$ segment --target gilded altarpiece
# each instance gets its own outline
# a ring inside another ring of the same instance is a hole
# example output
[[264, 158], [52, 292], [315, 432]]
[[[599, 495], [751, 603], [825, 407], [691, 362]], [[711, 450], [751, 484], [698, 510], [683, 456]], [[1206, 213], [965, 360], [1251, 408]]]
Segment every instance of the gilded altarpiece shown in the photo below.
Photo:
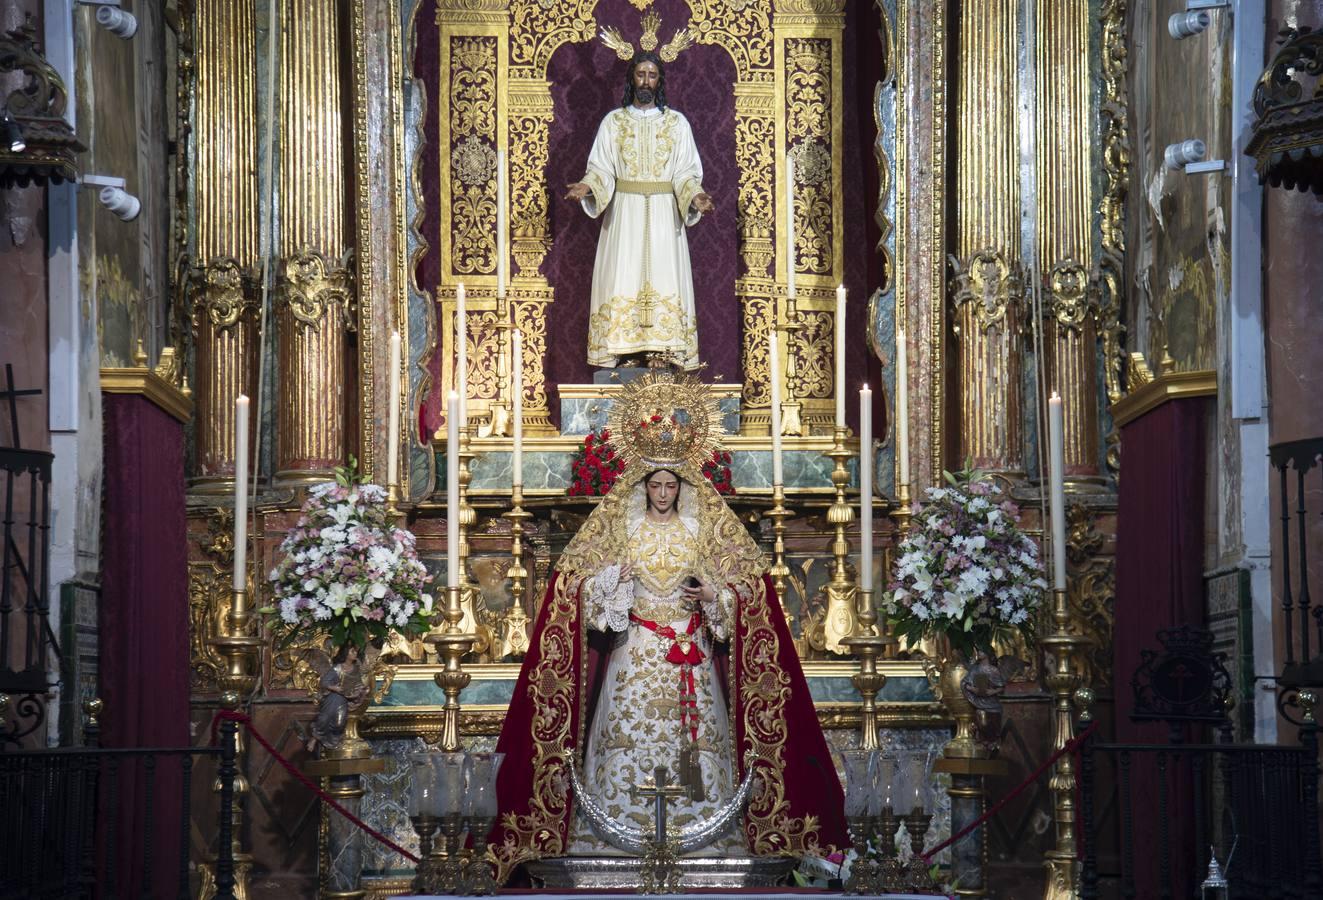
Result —
[[[440, 0], [420, 7], [415, 29], [436, 29], [424, 42], [436, 63], [413, 62], [414, 72], [435, 96], [426, 113], [435, 116], [436, 148], [436, 196], [423, 198], [441, 211], [423, 237], [439, 261], [425, 289], [434, 291], [439, 312], [439, 382], [433, 389], [442, 395], [455, 386], [455, 293], [464, 284], [470, 318], [467, 336], [470, 417], [480, 423], [508, 393], [508, 364], [499, 365], [503, 328], [515, 320], [525, 332], [525, 433], [552, 433], [548, 391], [547, 324], [558, 289], [546, 272], [561, 199], [547, 174], [557, 108], [547, 70], [560, 47], [596, 40], [602, 24], [598, 2], [551, 4], [530, 0]], [[804, 433], [829, 431], [834, 391], [831, 363], [835, 287], [846, 281], [846, 245], [842, 207], [845, 3], [756, 1], [738, 4], [697, 0], [655, 5], [663, 13], [662, 38], [686, 26], [697, 44], [722, 48], [733, 64], [734, 138], [738, 177], [734, 205], [740, 269], [735, 280], [744, 386], [742, 432], [765, 432], [768, 421], [767, 329], [773, 314], [780, 325], [787, 400], [801, 402]], [[502, 150], [509, 161], [509, 305], [497, 303], [497, 160]], [[786, 154], [797, 160], [794, 260], [786, 259]], [[793, 264], [797, 275], [798, 303], [786, 306], [787, 270]], [[574, 127], [594, 127], [603, 110], [575, 111]], [[428, 423], [440, 425], [439, 401], [432, 399]], [[642, 14], [629, 8], [623, 21], [633, 21], [633, 40]], [[861, 309], [866, 296], [861, 283], [855, 291]], [[849, 320], [863, 325], [862, 311]], [[582, 352], [567, 345], [557, 353]], [[612, 23], [622, 14], [612, 6]]]

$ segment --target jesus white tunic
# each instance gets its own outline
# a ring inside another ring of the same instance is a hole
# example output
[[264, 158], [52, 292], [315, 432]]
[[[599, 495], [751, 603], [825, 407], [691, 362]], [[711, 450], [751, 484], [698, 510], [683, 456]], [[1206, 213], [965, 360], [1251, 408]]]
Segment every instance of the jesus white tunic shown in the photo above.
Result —
[[693, 198], [703, 191], [701, 164], [687, 119], [673, 109], [638, 109], [632, 106], [609, 112], [600, 125], [582, 181], [592, 189], [581, 203], [590, 217], [604, 216], [594, 266], [589, 324], [588, 363], [595, 366], [614, 367], [620, 358], [645, 353], [669, 354], [684, 370], [698, 368], [698, 355], [694, 299], [686, 228], [701, 217], [692, 207]]

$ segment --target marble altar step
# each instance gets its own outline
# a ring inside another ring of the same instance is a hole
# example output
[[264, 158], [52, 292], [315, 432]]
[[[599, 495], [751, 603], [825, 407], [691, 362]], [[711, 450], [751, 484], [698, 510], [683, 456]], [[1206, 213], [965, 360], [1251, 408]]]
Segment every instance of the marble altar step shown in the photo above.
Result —
[[[561, 384], [558, 388], [560, 402], [562, 435], [585, 435], [606, 426], [609, 412], [614, 401], [628, 379], [590, 384]], [[728, 434], [738, 434], [740, 423], [742, 384], [712, 384], [713, 394], [717, 397], [724, 431]], [[595, 374], [594, 378], [604, 373], [613, 374], [619, 371], [645, 373], [646, 369], [604, 370]]]

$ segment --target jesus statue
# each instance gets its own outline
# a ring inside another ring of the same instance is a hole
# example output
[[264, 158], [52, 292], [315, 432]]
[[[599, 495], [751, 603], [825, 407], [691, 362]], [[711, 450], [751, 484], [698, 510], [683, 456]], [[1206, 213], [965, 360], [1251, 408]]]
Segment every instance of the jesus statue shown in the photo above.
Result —
[[661, 57], [650, 51], [638, 51], [629, 64], [621, 107], [607, 114], [600, 125], [581, 181], [568, 186], [567, 200], [578, 201], [591, 218], [604, 216], [593, 271], [588, 340], [588, 363], [606, 368], [640, 361], [641, 357], [668, 362], [688, 371], [699, 367], [694, 297], [686, 229], [715, 208], [712, 199], [702, 188], [702, 166], [687, 119], [667, 105]]

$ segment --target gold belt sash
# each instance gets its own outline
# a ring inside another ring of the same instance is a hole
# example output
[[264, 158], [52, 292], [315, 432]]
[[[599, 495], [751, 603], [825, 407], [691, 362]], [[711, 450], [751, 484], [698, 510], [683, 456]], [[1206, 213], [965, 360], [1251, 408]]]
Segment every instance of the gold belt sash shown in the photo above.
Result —
[[616, 184], [616, 193], [623, 193], [647, 195], [672, 194], [675, 189], [671, 182], [653, 182], [622, 180], [618, 180]]

